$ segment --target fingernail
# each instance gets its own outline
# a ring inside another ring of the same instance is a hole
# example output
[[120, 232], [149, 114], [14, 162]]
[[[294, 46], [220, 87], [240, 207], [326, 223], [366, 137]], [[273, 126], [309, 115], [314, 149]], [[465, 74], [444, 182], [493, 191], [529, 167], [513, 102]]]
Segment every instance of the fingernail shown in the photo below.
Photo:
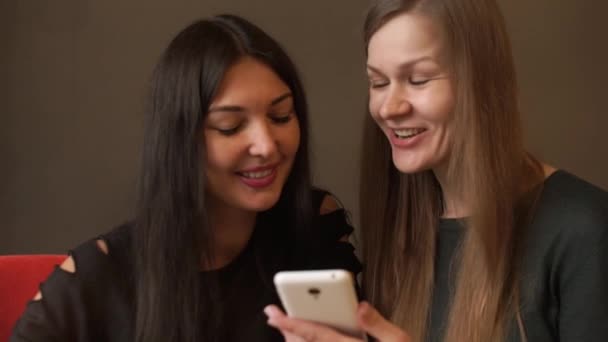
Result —
[[369, 319], [371, 314], [370, 305], [366, 302], [362, 302], [359, 307], [359, 312], [362, 319], [367, 320]]
[[263, 310], [266, 315], [271, 318], [276, 316], [279, 315], [277, 308], [272, 305], [268, 305]]

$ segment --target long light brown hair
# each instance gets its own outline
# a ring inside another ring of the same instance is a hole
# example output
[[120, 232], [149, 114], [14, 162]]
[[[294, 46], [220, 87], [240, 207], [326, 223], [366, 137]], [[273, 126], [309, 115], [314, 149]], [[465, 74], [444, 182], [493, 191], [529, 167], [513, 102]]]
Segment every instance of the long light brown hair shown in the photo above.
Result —
[[[405, 12], [412, 12], [430, 17], [445, 33], [451, 78], [456, 91], [451, 148], [448, 163], [448, 180], [465, 200], [472, 214], [465, 219], [466, 231], [454, 269], [457, 276], [444, 341], [504, 341], [510, 319], [517, 317], [522, 338], [526, 335], [518, 309], [520, 243], [522, 230], [531, 214], [531, 201], [524, 201], [524, 195], [535, 185], [542, 183], [543, 176], [542, 165], [526, 153], [523, 144], [514, 64], [505, 23], [495, 0], [378, 0], [373, 2], [366, 19], [364, 31], [366, 47], [375, 32], [394, 17]], [[367, 297], [383, 313], [408, 332], [415, 342], [426, 339], [434, 278], [434, 264], [437, 226], [443, 210], [442, 189], [431, 170], [410, 174], [401, 174], [392, 163], [390, 143], [368, 114], [365, 125], [360, 198], [363, 258], [366, 264], [363, 276], [363, 285]]]

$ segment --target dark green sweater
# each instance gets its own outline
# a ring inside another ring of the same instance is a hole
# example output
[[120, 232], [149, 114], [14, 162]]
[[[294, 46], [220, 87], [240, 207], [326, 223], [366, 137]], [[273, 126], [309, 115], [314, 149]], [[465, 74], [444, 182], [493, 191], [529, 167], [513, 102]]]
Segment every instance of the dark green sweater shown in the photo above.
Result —
[[[545, 181], [538, 207], [531, 224], [526, 230], [523, 259], [521, 311], [527, 338], [530, 342], [558, 341], [567, 342], [608, 341], [608, 193], [564, 171], [557, 171]], [[458, 245], [463, 237], [464, 229], [457, 219], [442, 219], [439, 224], [436, 263], [436, 282], [434, 290], [429, 336], [429, 341], [440, 341], [445, 331], [445, 321], [454, 284], [454, 274], [450, 272]], [[509, 333], [508, 341], [520, 341], [518, 330], [515, 324]]]

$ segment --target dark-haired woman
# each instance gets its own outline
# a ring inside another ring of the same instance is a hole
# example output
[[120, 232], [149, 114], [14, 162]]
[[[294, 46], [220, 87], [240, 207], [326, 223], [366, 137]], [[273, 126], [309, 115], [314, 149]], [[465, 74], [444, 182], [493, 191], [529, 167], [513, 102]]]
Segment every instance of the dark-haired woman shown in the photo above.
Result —
[[312, 188], [309, 179], [307, 105], [303, 89], [294, 66], [279, 44], [256, 26], [239, 17], [224, 15], [196, 22], [180, 32], [166, 49], [153, 74], [149, 107], [147, 111], [139, 199], [133, 221], [76, 248], [62, 266], [52, 273], [16, 325], [11, 341], [192, 341], [281, 341], [281, 334], [266, 325], [263, 309], [266, 304], [279, 303], [271, 278], [279, 269], [344, 268], [357, 273], [360, 267], [346, 238], [352, 231], [336, 201], [326, 193]]

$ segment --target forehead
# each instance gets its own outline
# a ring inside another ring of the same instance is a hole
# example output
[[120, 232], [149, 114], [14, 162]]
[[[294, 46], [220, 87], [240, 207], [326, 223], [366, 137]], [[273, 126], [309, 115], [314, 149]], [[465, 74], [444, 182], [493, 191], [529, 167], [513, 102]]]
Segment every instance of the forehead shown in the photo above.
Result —
[[406, 63], [411, 60], [427, 56], [438, 60], [442, 55], [445, 38], [443, 32], [439, 27], [430, 17], [415, 12], [413, 13], [403, 13], [396, 16], [383, 25], [372, 36], [369, 42], [368, 49], [368, 63], [375, 65], [385, 65]]
[[228, 69], [223, 78], [211, 104], [216, 104], [225, 102], [264, 103], [277, 97], [290, 90], [289, 88], [269, 66], [251, 57], [243, 57]]

